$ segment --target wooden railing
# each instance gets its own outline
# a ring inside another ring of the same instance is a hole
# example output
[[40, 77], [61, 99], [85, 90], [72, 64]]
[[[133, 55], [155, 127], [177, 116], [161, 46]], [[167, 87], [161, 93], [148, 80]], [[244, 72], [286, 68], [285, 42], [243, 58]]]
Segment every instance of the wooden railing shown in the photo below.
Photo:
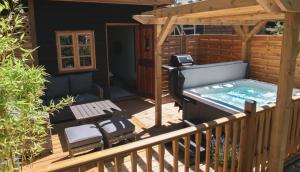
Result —
[[[196, 172], [200, 172], [200, 149], [201, 145], [205, 145], [205, 172], [207, 172], [212, 168], [217, 172], [221, 163], [224, 172], [231, 166], [231, 172], [239, 171], [237, 172], [245, 171], [246, 168], [264, 172], [268, 169], [268, 165], [269, 156], [271, 133], [272, 116], [274, 113], [275, 105], [271, 105], [263, 109], [257, 109], [251, 104], [246, 108], [246, 112], [237, 114], [194, 126], [189, 127], [172, 132], [149, 138], [124, 145], [77, 157], [67, 160], [61, 161], [51, 165], [47, 170], [52, 172], [61, 171], [65, 171], [71, 169], [79, 170], [81, 172], [86, 170], [85, 168], [88, 164], [95, 163], [99, 172], [104, 171], [104, 162], [114, 161], [114, 167], [116, 172], [122, 171], [122, 158], [130, 155], [131, 169], [126, 169], [135, 172], [137, 171], [137, 153], [141, 150], [146, 150], [146, 168], [148, 172], [152, 171], [152, 148], [158, 145], [158, 151], [159, 171], [164, 171], [165, 151], [165, 147], [167, 143], [171, 143], [173, 156], [172, 171], [177, 172], [179, 159], [179, 140], [184, 138], [184, 168], [186, 172], [191, 168], [190, 163], [190, 140], [195, 140], [196, 146], [194, 164], [193, 168]], [[300, 97], [294, 97], [293, 100], [291, 115], [291, 122], [287, 148], [287, 157], [288, 157], [299, 151], [300, 136], [300, 112], [299, 108], [300, 102]], [[256, 113], [249, 111], [252, 107]]]

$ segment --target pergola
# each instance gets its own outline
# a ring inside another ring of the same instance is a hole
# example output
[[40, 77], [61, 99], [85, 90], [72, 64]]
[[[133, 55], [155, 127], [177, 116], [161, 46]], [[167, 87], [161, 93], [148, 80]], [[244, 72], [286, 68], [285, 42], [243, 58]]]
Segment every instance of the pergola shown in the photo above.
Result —
[[271, 157], [271, 167], [270, 171], [275, 172], [282, 171], [288, 132], [289, 119], [285, 116], [289, 114], [292, 98], [292, 91], [294, 83], [296, 63], [296, 58], [300, 50], [299, 31], [300, 33], [300, 0], [206, 0], [190, 4], [180, 6], [157, 9], [137, 15], [133, 16], [135, 20], [143, 24], [154, 24], [155, 28], [155, 101], [156, 124], [161, 126], [161, 116], [162, 92], [161, 88], [162, 84], [161, 78], [162, 74], [161, 63], [162, 45], [169, 33], [172, 32], [177, 24], [184, 25], [232, 25], [241, 38], [242, 42], [242, 59], [249, 60], [248, 51], [249, 53], [248, 43], [252, 36], [256, 34], [269, 20], [281, 20], [285, 22], [285, 26], [283, 38], [281, 61], [280, 66], [280, 74], [278, 86], [276, 113], [274, 115], [274, 122], [272, 125]]

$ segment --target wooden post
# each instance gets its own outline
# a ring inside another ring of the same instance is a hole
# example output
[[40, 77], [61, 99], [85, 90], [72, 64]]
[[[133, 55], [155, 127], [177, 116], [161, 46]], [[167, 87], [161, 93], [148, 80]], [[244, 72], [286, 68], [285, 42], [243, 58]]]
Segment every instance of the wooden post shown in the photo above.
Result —
[[[34, 1], [35, 0], [28, 0], [29, 19], [30, 24], [30, 28], [31, 32], [30, 32], [32, 47], [33, 49], [37, 47], [36, 29], [35, 18]], [[39, 63], [38, 54], [37, 50], [33, 52], [33, 58], [34, 62], [33, 63], [34, 65], [38, 65]]]
[[298, 52], [297, 47], [299, 39], [299, 28], [300, 23], [299, 19], [300, 17], [300, 13], [293, 13], [287, 12], [285, 21], [281, 55], [280, 72], [278, 85], [277, 98], [276, 108], [275, 113], [272, 118], [273, 118], [270, 157], [271, 162], [270, 171], [275, 172], [279, 172], [283, 171], [284, 159], [286, 155], [286, 148], [288, 132], [288, 128], [290, 120], [289, 116], [290, 114], [291, 103], [292, 91], [294, 85], [295, 71], [296, 63], [296, 59]]
[[162, 25], [154, 25], [155, 46], [155, 124], [156, 126], [160, 126], [162, 123], [162, 73], [161, 64], [162, 66], [161, 58], [162, 46], [158, 44], [159, 35], [161, 31], [162, 27]]
[[239, 160], [239, 167], [238, 171], [244, 172], [248, 172], [252, 171], [252, 164], [254, 157], [255, 142], [256, 130], [255, 120], [256, 108], [256, 103], [255, 101], [247, 100], [245, 103], [244, 113], [248, 114], [242, 129], [244, 131], [241, 135], [240, 141]]
[[268, 21], [259, 21], [249, 33], [249, 27], [244, 25], [242, 29], [241, 26], [234, 26], [234, 28], [237, 34], [239, 34], [242, 40], [242, 47], [241, 56], [242, 60], [249, 60], [250, 58], [250, 53], [249, 55], [250, 50], [249, 43], [250, 39], [264, 27], [267, 22]]

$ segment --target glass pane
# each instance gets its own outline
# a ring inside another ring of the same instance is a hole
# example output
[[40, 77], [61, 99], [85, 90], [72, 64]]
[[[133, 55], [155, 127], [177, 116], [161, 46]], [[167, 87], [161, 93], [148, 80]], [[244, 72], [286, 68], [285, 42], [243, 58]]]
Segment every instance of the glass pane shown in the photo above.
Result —
[[80, 45], [90, 45], [90, 35], [79, 35], [78, 37], [78, 41]]
[[73, 47], [62, 47], [61, 50], [61, 56], [64, 57], [73, 56]]
[[90, 46], [80, 46], [79, 51], [80, 56], [82, 56], [91, 55], [91, 51]]
[[89, 56], [87, 57], [80, 57], [80, 66], [91, 66], [91, 57]]
[[65, 36], [60, 36], [60, 44], [63, 45], [72, 45], [72, 35], [63, 35]]
[[74, 59], [72, 58], [65, 58], [67, 59], [62, 59], [62, 67], [65, 68], [73, 68], [74, 66]]

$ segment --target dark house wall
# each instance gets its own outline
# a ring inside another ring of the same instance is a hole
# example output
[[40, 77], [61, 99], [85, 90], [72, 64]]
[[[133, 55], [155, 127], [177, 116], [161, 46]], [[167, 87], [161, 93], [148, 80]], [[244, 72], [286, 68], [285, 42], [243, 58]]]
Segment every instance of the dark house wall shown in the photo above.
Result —
[[45, 66], [47, 72], [53, 75], [58, 75], [57, 54], [55, 36], [55, 31], [62, 30], [94, 30], [95, 36], [96, 62], [97, 70], [94, 74], [95, 81], [105, 87], [106, 87], [108, 82], [107, 73], [106, 41], [105, 24], [108, 23], [131, 23], [136, 22], [132, 19], [132, 15], [141, 13], [141, 12], [150, 10], [153, 8], [149, 6], [119, 5], [115, 4], [102, 4], [84, 3], [62, 2], [57, 2], [46, 0], [35, 0], [35, 11], [36, 21], [37, 39], [39, 47], [38, 52], [40, 66], [41, 65]]

